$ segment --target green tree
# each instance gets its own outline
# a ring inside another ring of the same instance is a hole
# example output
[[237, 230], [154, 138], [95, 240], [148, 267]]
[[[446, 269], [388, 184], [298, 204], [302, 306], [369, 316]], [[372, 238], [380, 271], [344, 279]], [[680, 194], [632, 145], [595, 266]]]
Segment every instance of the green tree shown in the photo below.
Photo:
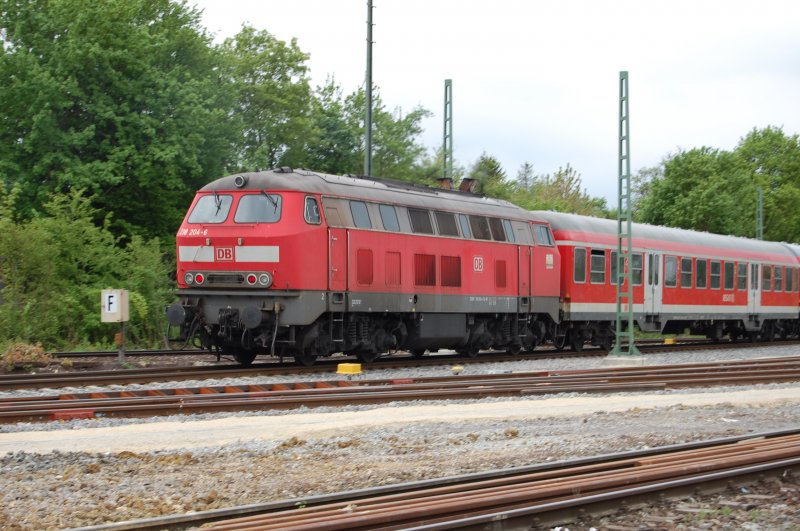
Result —
[[21, 185], [21, 208], [30, 213], [45, 203], [51, 193], [84, 188], [101, 211], [116, 211], [117, 232], [137, 231], [153, 235], [173, 234], [195, 189], [222, 173], [234, 135], [229, 119], [230, 95], [219, 77], [219, 59], [199, 21], [199, 12], [181, 3], [165, 0], [0, 0], [0, 29], [4, 43], [0, 67], [0, 180]]
[[742, 158], [733, 153], [707, 147], [677, 152], [664, 162], [663, 177], [657, 175], [649, 182], [647, 195], [642, 197], [638, 205], [638, 214], [641, 221], [654, 224], [725, 234], [753, 236], [754, 201], [745, 201], [745, 197], [755, 197], [748, 166]]
[[267, 31], [260, 31], [245, 25], [236, 36], [226, 40], [222, 46], [226, 75], [233, 86], [236, 98], [234, 116], [235, 122], [241, 129], [241, 141], [236, 144], [236, 157], [231, 169], [235, 171], [250, 171], [285, 165], [293, 166], [304, 159], [303, 151], [310, 129], [311, 93], [306, 62], [309, 56], [300, 50], [295, 39], [288, 44], [276, 38]]
[[506, 178], [506, 173], [498, 159], [484, 152], [476, 161], [469, 171], [467, 177], [475, 180], [476, 184], [475, 193], [483, 194], [487, 196], [501, 199], [510, 200], [513, 193], [513, 185]]
[[560, 168], [552, 175], [548, 174], [536, 176], [532, 174], [532, 167], [526, 163], [520, 168], [519, 176], [525, 176], [530, 184], [526, 184], [518, 178], [514, 195], [512, 201], [526, 208], [533, 210], [552, 210], [587, 215], [605, 217], [608, 213], [605, 199], [592, 197], [583, 189], [581, 176], [568, 163], [565, 168]]
[[363, 164], [363, 129], [358, 115], [353, 115], [347, 106], [341, 87], [330, 77], [323, 86], [317, 87], [312, 104], [311, 129], [305, 151], [305, 158], [301, 165], [314, 170], [334, 174], [358, 174], [362, 172]]

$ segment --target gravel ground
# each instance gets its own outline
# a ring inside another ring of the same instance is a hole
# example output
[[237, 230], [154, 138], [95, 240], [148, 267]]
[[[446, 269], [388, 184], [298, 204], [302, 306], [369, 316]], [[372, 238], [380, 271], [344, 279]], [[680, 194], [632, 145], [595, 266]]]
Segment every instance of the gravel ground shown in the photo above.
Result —
[[[460, 422], [430, 422], [374, 428], [367, 426], [314, 438], [289, 437], [270, 441], [243, 441], [234, 445], [205, 447], [190, 450], [106, 453], [102, 454], [52, 452], [45, 455], [20, 452], [0, 456], [0, 528], [33, 530], [62, 528], [313, 495], [351, 489], [565, 459], [800, 426], [799, 402], [733, 406], [726, 403], [703, 407], [670, 406], [644, 410], [633, 404], [625, 412], [601, 412], [565, 417], [511, 418], [502, 417]], [[640, 509], [632, 508], [605, 517], [563, 524], [568, 529], [800, 529], [798, 478], [790, 476], [749, 487]], [[602, 360], [592, 358], [579, 360], [550, 360], [466, 366], [468, 372], [515, 372], [600, 367]], [[779, 356], [774, 347], [751, 350], [648, 355], [647, 364], [678, 363], [724, 358]], [[75, 421], [57, 424], [3, 426], [5, 432], [51, 429], [82, 430], [101, 425], [110, 426], [143, 421], [107, 419], [96, 421]], [[449, 365], [433, 370], [369, 371], [368, 378], [409, 377], [450, 373]], [[252, 379], [256, 382], [295, 381], [296, 377]], [[798, 355], [800, 347], [780, 348], [781, 355]], [[603, 397], [587, 397], [602, 403]], [[196, 418], [182, 417], [184, 423]]]

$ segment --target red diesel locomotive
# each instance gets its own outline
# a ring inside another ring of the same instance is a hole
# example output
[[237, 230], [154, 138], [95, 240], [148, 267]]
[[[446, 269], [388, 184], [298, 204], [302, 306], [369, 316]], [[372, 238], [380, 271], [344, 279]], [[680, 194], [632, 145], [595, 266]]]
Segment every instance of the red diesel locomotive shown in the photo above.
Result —
[[[402, 349], [415, 355], [446, 348], [474, 357], [481, 349], [528, 350], [545, 341], [579, 350], [587, 342], [608, 349], [614, 341], [613, 325], [616, 307], [616, 221], [550, 212], [529, 212], [510, 203], [462, 192], [369, 178], [343, 177], [285, 168], [228, 176], [208, 184], [198, 192], [177, 235], [179, 302], [166, 309], [169, 324], [180, 328], [180, 339], [215, 348], [248, 365], [259, 353], [293, 358], [305, 366], [339, 351], [369, 362], [385, 352]], [[800, 247], [634, 223], [632, 267], [635, 320], [642, 330], [679, 334], [687, 329], [717, 339], [724, 336], [768, 339], [798, 334], [798, 270]]]
[[384, 352], [401, 349], [420, 356], [427, 350], [450, 348], [472, 356], [485, 348], [530, 349], [545, 339], [559, 321], [560, 259], [548, 225], [534, 215], [507, 202], [459, 192], [395, 182], [323, 174], [286, 168], [224, 177], [205, 186], [198, 193], [177, 235], [179, 302], [167, 308], [169, 324], [180, 327], [183, 340], [198, 338], [203, 347], [216, 347], [247, 365], [260, 353], [294, 357], [300, 364], [312, 364], [317, 357], [339, 352], [354, 354], [363, 361], [371, 361]]

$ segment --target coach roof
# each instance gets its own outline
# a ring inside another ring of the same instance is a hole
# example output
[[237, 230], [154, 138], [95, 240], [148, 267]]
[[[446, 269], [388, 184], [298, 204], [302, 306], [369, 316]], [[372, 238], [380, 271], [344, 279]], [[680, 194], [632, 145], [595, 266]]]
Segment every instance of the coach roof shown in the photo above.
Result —
[[[448, 190], [399, 181], [384, 180], [366, 177], [339, 176], [304, 170], [292, 170], [287, 168], [266, 171], [235, 174], [218, 179], [202, 187], [199, 192], [216, 192], [236, 190], [263, 190], [276, 191], [283, 190], [298, 191], [337, 197], [437, 210], [443, 210], [507, 218], [522, 219], [541, 222], [542, 220], [528, 211], [506, 201], [479, 196], [454, 190]], [[236, 186], [235, 180], [240, 176], [247, 182], [242, 186]]]
[[[646, 247], [642, 240], [667, 242], [690, 245], [700, 245], [711, 248], [728, 249], [753, 253], [765, 253], [773, 255], [779, 255], [796, 259], [795, 255], [787, 244], [776, 242], [763, 241], [738, 237], [637, 223], [632, 223], [633, 244], [638, 247]], [[591, 241], [591, 234], [617, 235], [617, 222], [614, 220], [555, 212], [533, 211], [534, 215], [549, 222], [554, 231], [567, 231], [573, 233], [586, 233], [586, 241]]]

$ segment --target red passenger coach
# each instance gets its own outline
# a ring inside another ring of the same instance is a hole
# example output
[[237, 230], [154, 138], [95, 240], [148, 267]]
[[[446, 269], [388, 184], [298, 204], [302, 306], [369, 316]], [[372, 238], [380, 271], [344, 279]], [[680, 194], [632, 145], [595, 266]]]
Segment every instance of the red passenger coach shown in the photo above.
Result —
[[[798, 335], [798, 258], [800, 251], [798, 246], [633, 223], [633, 253], [631, 260], [635, 320], [642, 330], [665, 333], [681, 333], [686, 330], [715, 339], [748, 337], [766, 339]], [[561, 285], [562, 322], [554, 338], [557, 344], [570, 343], [579, 350], [586, 340], [609, 347], [613, 334], [611, 328], [616, 316], [616, 279], [617, 221], [553, 212], [534, 212], [535, 216], [550, 222], [562, 258]]]
[[168, 307], [168, 319], [186, 342], [196, 338], [206, 347], [216, 347], [248, 365], [260, 353], [294, 357], [299, 363], [310, 364], [318, 357], [338, 352], [351, 353], [368, 362], [384, 352], [402, 349], [421, 356], [426, 350], [450, 348], [472, 355], [485, 348], [500, 347], [513, 351], [532, 348], [558, 327], [561, 260], [548, 225], [541, 218], [511, 204], [461, 192], [366, 178], [342, 177], [286, 168], [224, 177], [200, 189], [177, 235], [179, 303]]

